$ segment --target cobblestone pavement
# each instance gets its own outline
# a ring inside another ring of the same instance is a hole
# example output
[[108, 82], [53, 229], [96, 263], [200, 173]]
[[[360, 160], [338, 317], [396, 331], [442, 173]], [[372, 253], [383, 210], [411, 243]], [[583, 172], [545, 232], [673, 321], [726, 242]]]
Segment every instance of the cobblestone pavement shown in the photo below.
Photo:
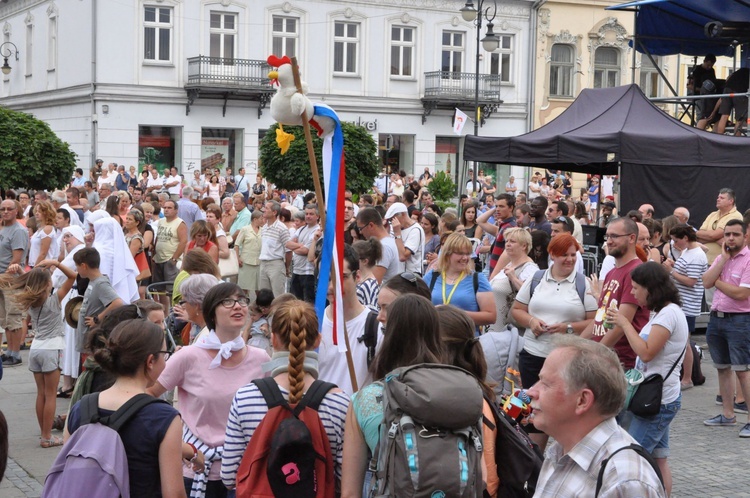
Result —
[[[720, 409], [714, 402], [718, 384], [716, 373], [711, 365], [703, 336], [697, 336], [698, 341], [707, 353], [703, 363], [703, 371], [707, 378], [706, 384], [683, 392], [682, 408], [672, 424], [670, 435], [671, 455], [669, 459], [673, 475], [673, 497], [730, 498], [750, 497], [750, 473], [747, 468], [750, 457], [750, 439], [740, 439], [737, 432], [745, 422], [747, 415], [738, 415], [738, 427], [707, 427], [702, 424], [703, 420], [719, 413]], [[38, 430], [34, 411], [35, 388], [32, 375], [27, 368], [27, 352], [23, 352], [24, 365], [5, 369], [5, 375], [0, 384], [0, 408], [7, 418], [10, 430], [10, 459], [5, 478], [0, 484], [0, 498], [39, 497], [46, 474], [60, 448], [43, 449], [38, 446]], [[58, 400], [58, 414], [67, 411], [67, 400]]]

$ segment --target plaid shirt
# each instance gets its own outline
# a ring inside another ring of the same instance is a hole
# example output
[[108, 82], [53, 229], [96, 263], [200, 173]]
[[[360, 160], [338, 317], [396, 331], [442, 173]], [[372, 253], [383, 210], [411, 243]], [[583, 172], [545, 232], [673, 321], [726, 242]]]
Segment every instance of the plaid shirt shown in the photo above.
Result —
[[499, 258], [504, 251], [505, 247], [504, 231], [509, 228], [517, 227], [517, 222], [516, 217], [512, 216], [499, 222], [499, 230], [490, 254], [490, 273], [493, 271]]
[[[602, 422], [573, 447], [566, 455], [562, 453], [562, 446], [557, 442], [552, 443], [548, 449], [539, 477], [534, 497], [574, 497], [581, 498], [594, 497], [597, 479], [602, 461], [616, 450], [636, 442], [625, 430], [618, 426], [613, 416]], [[603, 478], [603, 482], [599, 497], [604, 498], [666, 497], [664, 489], [650, 464], [633, 450], [625, 450], [617, 453], [607, 465]]]

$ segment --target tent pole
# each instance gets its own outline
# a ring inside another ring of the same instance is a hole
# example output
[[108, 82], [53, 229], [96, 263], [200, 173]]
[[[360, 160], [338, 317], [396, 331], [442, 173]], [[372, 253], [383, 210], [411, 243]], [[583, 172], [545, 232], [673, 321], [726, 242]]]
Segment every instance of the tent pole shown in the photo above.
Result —
[[[677, 92], [661, 69], [652, 55], [648, 50], [646, 46], [638, 39], [638, 46], [640, 46], [644, 53], [648, 58], [656, 69], [658, 73], [667, 85], [674, 96], [679, 96], [678, 92]], [[683, 108], [687, 109], [686, 104], [681, 104]], [[679, 76], [679, 70], [678, 73]]]

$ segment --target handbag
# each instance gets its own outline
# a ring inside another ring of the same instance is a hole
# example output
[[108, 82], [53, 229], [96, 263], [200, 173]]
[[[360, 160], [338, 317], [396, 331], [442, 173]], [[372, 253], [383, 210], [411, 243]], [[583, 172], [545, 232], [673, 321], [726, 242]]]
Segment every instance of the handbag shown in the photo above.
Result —
[[137, 267], [140, 272], [135, 281], [140, 281], [147, 278], [151, 277], [151, 273], [145, 251], [141, 251], [136, 255], [134, 259]]
[[225, 259], [220, 257], [218, 266], [219, 266], [221, 277], [223, 278], [237, 275], [239, 271], [239, 267], [237, 254], [234, 250], [230, 250], [230, 257]]
[[628, 407], [630, 403], [632, 398], [639, 386], [643, 381], [645, 377], [641, 371], [635, 368], [633, 368], [628, 370], [625, 374], [626, 379], [627, 383], [627, 390], [624, 407]]
[[[627, 409], [637, 416], [646, 417], [651, 417], [657, 415], [660, 410], [662, 397], [664, 378], [659, 374], [652, 374], [644, 379], [637, 387], [632, 397]], [[685, 352], [685, 349], [672, 366], [666, 376], [668, 378], [682, 358]]]

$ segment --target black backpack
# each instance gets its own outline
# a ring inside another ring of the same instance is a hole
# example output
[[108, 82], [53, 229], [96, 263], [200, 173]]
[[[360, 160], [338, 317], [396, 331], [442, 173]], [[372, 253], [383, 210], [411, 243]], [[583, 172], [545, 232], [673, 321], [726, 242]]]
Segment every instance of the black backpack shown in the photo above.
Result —
[[363, 335], [357, 338], [358, 343], [364, 343], [367, 349], [367, 365], [370, 366], [375, 356], [377, 341], [377, 337], [379, 326], [377, 319], [377, 313], [371, 311], [367, 316]]
[[598, 497], [600, 491], [603, 484], [603, 478], [606, 466], [613, 456], [619, 452], [625, 450], [632, 450], [639, 454], [643, 458], [647, 460], [647, 461], [654, 470], [663, 487], [664, 485], [663, 477], [658, 466], [652, 456], [641, 446], [637, 444], [632, 444], [621, 448], [614, 451], [609, 457], [602, 461], [600, 469], [597, 478], [595, 493], [595, 498]]
[[484, 399], [493, 411], [493, 422], [483, 417], [484, 424], [491, 430], [497, 429], [495, 445], [495, 458], [500, 485], [497, 495], [498, 498], [517, 498], [533, 496], [543, 461], [543, 455], [539, 448], [529, 437], [519, 424], [496, 406], [495, 403], [486, 398]]

